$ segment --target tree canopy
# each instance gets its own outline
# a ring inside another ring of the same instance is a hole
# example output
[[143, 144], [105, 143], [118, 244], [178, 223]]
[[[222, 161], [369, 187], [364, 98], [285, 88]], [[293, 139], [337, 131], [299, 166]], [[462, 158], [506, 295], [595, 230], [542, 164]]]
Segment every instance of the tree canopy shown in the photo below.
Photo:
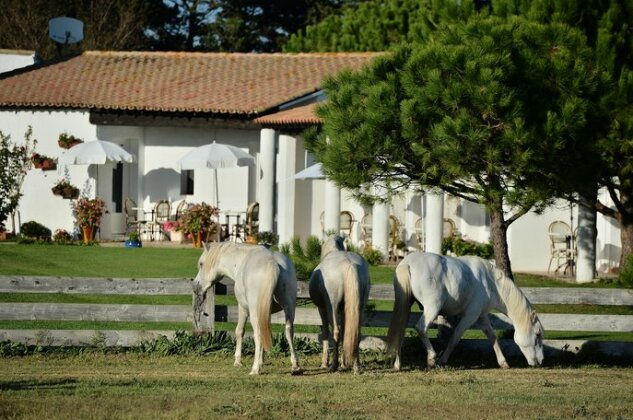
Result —
[[[486, 206], [491, 213], [493, 241], [498, 266], [511, 275], [505, 234], [509, 225], [528, 210], [545, 206], [566, 182], [555, 182], [562, 173], [559, 166], [582, 159], [589, 166], [587, 155], [593, 145], [595, 132], [587, 127], [598, 127], [599, 116], [595, 101], [602, 82], [599, 72], [592, 67], [591, 54], [581, 33], [564, 24], [544, 25], [515, 16], [507, 19], [474, 16], [468, 21], [446, 25], [429, 36], [428, 42], [405, 47], [379, 58], [369, 67], [356, 73], [346, 72], [325, 82], [328, 101], [316, 111], [324, 121], [322, 133], [308, 137], [308, 147], [323, 164], [324, 170], [338, 185], [354, 190], [360, 199], [372, 199], [370, 185], [380, 185], [395, 192], [405, 186], [436, 187]], [[591, 175], [577, 164], [567, 176]]]

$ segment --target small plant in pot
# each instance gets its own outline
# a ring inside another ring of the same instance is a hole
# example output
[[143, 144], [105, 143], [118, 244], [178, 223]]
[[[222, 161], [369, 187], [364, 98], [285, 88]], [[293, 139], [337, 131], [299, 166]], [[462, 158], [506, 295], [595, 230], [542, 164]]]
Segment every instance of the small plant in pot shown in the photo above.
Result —
[[255, 236], [258, 244], [263, 245], [268, 248], [278, 244], [279, 236], [275, 233], [271, 231], [264, 231], [258, 232]]
[[128, 238], [125, 242], [125, 244], [124, 244], [126, 248], [137, 248], [142, 247], [142, 243], [139, 232], [135, 230], [133, 230], [128, 234]]
[[69, 149], [74, 146], [83, 142], [84, 141], [67, 133], [61, 133], [58, 139], [58, 143], [59, 147], [65, 149]]

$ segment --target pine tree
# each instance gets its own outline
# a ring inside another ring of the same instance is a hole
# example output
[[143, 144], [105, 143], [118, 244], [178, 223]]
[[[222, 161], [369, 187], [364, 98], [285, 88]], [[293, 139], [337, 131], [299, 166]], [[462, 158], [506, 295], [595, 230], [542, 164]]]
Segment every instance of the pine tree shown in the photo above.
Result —
[[490, 212], [496, 264], [511, 276], [506, 237], [508, 226], [531, 209], [541, 210], [555, 196], [564, 192], [558, 189], [567, 182], [557, 182], [561, 162], [573, 162], [584, 157], [594, 144], [596, 132], [587, 128], [598, 121], [597, 92], [601, 85], [600, 73], [591, 67], [591, 54], [581, 33], [563, 24], [543, 25], [517, 17], [503, 18], [474, 16], [467, 22], [444, 26], [433, 34], [426, 43], [402, 48], [378, 59], [369, 67], [357, 73], [346, 72], [325, 83], [328, 101], [316, 111], [324, 121], [322, 134], [308, 136], [308, 146], [322, 163], [326, 174], [342, 187], [353, 189], [359, 199], [373, 200], [369, 186], [380, 185], [395, 192], [403, 187], [437, 187], [454, 195], [485, 205]]

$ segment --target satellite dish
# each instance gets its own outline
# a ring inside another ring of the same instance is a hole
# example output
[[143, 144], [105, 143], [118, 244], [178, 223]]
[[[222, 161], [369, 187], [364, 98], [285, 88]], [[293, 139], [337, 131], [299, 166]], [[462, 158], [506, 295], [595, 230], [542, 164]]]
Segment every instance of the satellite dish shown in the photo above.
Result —
[[83, 39], [83, 22], [77, 19], [66, 17], [57, 17], [49, 20], [49, 37], [54, 41], [60, 44], [71, 44], [79, 42]]

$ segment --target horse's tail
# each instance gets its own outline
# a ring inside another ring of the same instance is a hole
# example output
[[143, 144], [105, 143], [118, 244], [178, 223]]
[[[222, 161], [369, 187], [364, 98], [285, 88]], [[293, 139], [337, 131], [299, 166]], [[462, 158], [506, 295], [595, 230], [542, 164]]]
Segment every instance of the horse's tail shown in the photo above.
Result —
[[349, 263], [344, 275], [344, 295], [345, 309], [343, 346], [343, 354], [346, 365], [354, 362], [358, 356], [358, 349], [360, 338], [360, 327], [363, 301], [360, 294], [360, 280], [357, 266], [353, 264]]
[[280, 273], [280, 269], [277, 263], [272, 260], [267, 266], [264, 273], [259, 296], [257, 308], [257, 320], [262, 348], [266, 351], [270, 351], [272, 344], [271, 313], [273, 297], [273, 294], [277, 284]]
[[405, 329], [407, 325], [410, 314], [411, 302], [412, 295], [410, 279], [410, 268], [408, 264], [399, 264], [396, 269], [394, 276], [394, 292], [395, 294], [394, 307], [388, 331], [387, 344], [387, 352], [393, 354], [398, 354]]

